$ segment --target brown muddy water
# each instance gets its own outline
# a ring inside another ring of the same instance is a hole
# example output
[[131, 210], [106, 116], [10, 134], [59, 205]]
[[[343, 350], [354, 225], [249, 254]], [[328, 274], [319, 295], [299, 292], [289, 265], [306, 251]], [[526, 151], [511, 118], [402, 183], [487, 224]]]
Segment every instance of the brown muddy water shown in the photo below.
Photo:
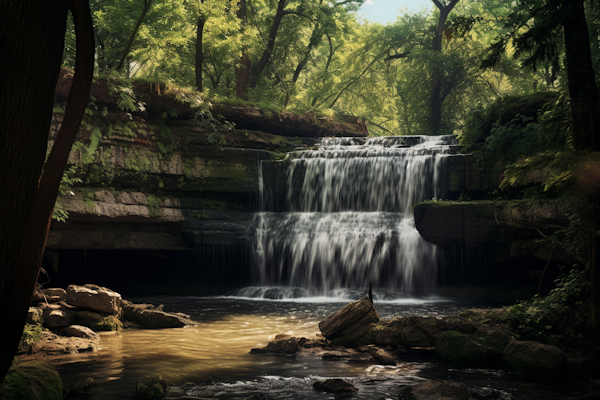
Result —
[[[152, 298], [133, 298], [133, 302], [147, 302], [165, 305], [165, 310], [190, 314], [199, 324], [195, 326], [177, 329], [149, 330], [129, 330], [101, 334], [99, 351], [94, 353], [54, 358], [51, 362], [58, 367], [66, 388], [91, 376], [96, 383], [86, 398], [95, 400], [135, 398], [135, 385], [138, 380], [146, 382], [160, 373], [170, 384], [181, 387], [185, 395], [224, 399], [243, 399], [255, 393], [265, 393], [272, 399], [333, 399], [334, 396], [312, 390], [312, 383], [319, 379], [342, 377], [352, 381], [359, 390], [354, 399], [396, 399], [401, 384], [411, 384], [427, 379], [458, 381], [478, 390], [484, 398], [509, 400], [550, 399], [570, 399], [567, 386], [560, 384], [541, 383], [495, 370], [477, 370], [455, 369], [437, 362], [434, 357], [425, 352], [398, 363], [397, 367], [381, 366], [360, 362], [328, 361], [309, 355], [261, 355], [248, 353], [253, 348], [264, 346], [278, 334], [312, 337], [318, 332], [318, 321], [348, 302], [348, 298], [315, 298], [272, 300], [231, 297], [202, 298], [196, 297], [156, 297]], [[476, 305], [440, 299], [393, 299], [374, 301], [382, 319], [408, 314], [435, 315], [453, 314]]]

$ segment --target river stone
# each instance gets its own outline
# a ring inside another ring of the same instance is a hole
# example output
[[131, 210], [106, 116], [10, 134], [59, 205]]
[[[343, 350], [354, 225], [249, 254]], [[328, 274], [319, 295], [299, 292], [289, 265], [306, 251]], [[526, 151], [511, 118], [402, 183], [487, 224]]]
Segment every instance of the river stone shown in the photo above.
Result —
[[73, 337], [77, 337], [89, 339], [94, 339], [98, 337], [98, 334], [91, 329], [87, 327], [78, 325], [71, 325], [67, 327], [62, 329], [58, 332], [63, 336]]
[[44, 296], [46, 301], [50, 303], [54, 303], [62, 301], [65, 301], [66, 297], [66, 292], [64, 289], [60, 288], [50, 288], [46, 289], [42, 289], [41, 292], [42, 292]]
[[396, 365], [396, 358], [391, 354], [387, 351], [383, 349], [375, 347], [373, 347], [369, 349], [369, 353], [377, 360], [379, 364], [384, 365]]
[[354, 393], [358, 391], [350, 382], [340, 379], [328, 379], [324, 381], [317, 381], [313, 383], [313, 387], [317, 390], [324, 391], [330, 393]]
[[475, 337], [452, 331], [441, 332], [437, 339], [435, 349], [438, 356], [447, 362], [470, 366], [481, 367], [494, 365], [500, 358], [501, 353], [479, 342]]
[[523, 373], [540, 377], [559, 377], [565, 374], [567, 365], [567, 358], [564, 351], [555, 346], [540, 343], [532, 341], [512, 341], [505, 349], [502, 356], [502, 360], [506, 368], [512, 371]]
[[48, 305], [44, 308], [42, 316], [45, 326], [51, 329], [56, 329], [66, 327], [72, 324], [74, 318], [72, 313], [65, 307], [61, 306], [57, 304], [51, 304], [53, 305]]
[[471, 399], [469, 391], [467, 387], [457, 382], [436, 382], [430, 381], [418, 384], [414, 386], [401, 386], [399, 396], [399, 400], [469, 400]]
[[456, 317], [434, 317], [412, 316], [404, 316], [394, 318], [387, 324], [383, 326], [377, 326], [370, 331], [374, 343], [381, 345], [389, 345], [394, 346], [401, 345], [411, 347], [434, 347], [438, 337], [442, 332], [450, 330], [466, 334], [471, 334], [477, 332], [477, 328], [476, 324], [464, 318]]
[[343, 338], [347, 340], [354, 340], [366, 334], [371, 329], [371, 324], [379, 321], [379, 317], [373, 303], [367, 296], [361, 299], [350, 303], [341, 309], [327, 317], [319, 323], [319, 328], [324, 337], [330, 340], [338, 338]]
[[94, 285], [76, 286], [78, 285], [69, 285], [67, 291], [66, 302], [72, 305], [108, 314], [117, 314], [120, 310], [121, 295], [109, 289]]
[[151, 329], [174, 328], [178, 328], [195, 324], [192, 320], [178, 315], [158, 310], [146, 309], [139, 313], [134, 321], [141, 325], [142, 327]]
[[251, 353], [275, 353], [294, 354], [299, 352], [300, 348], [299, 342], [297, 338], [292, 337], [288, 339], [276, 340], [268, 343], [268, 345], [262, 348], [251, 349]]

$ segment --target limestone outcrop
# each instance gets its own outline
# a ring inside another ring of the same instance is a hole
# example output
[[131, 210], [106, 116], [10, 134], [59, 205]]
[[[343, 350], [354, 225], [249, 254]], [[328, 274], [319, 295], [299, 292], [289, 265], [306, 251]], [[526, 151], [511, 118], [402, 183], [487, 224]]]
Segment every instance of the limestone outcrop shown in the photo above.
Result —
[[537, 200], [539, 201], [483, 201], [463, 202], [441, 201], [419, 203], [414, 209], [415, 224], [420, 234], [428, 241], [446, 248], [462, 248], [466, 250], [485, 249], [493, 252], [499, 257], [515, 257], [525, 255], [531, 255], [544, 259], [550, 258], [551, 246], [532, 242], [543, 237], [537, 231], [550, 235], [556, 230], [568, 226], [568, 218], [569, 208], [567, 204], [557, 201]]

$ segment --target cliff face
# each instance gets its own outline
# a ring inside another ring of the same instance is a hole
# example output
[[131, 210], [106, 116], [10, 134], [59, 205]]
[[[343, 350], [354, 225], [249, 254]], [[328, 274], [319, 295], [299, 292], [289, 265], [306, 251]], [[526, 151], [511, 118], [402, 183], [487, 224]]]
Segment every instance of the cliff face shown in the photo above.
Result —
[[[92, 99], [70, 156], [66, 184], [56, 204], [62, 215], [69, 214], [63, 222], [53, 220], [47, 246], [49, 250], [65, 249], [128, 250], [193, 250], [201, 246], [223, 246], [250, 247], [253, 231], [252, 212], [257, 210], [259, 183], [259, 165], [260, 161], [284, 158], [286, 152], [316, 144], [320, 137], [337, 135], [368, 136], [365, 124], [356, 119], [349, 121], [336, 121], [309, 113], [305, 115], [267, 111], [245, 105], [209, 104], [208, 100], [162, 84], [138, 82], [128, 87], [122, 82], [108, 78], [96, 80], [92, 88]], [[62, 122], [61, 104], [66, 100], [72, 79], [72, 73], [63, 69], [57, 88], [57, 104], [49, 137], [50, 149]]]

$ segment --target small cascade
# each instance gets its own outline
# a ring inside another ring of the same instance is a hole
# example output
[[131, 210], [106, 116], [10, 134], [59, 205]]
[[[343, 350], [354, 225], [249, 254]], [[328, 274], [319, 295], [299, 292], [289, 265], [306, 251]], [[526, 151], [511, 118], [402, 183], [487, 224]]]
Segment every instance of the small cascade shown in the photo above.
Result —
[[[255, 250], [256, 261], [253, 278], [254, 283], [261, 286], [285, 286], [301, 289], [317, 295], [329, 295], [342, 288], [367, 288], [371, 282], [376, 289], [405, 294], [417, 291], [429, 291], [435, 286], [438, 257], [436, 247], [422, 239], [414, 225], [412, 206], [423, 200], [443, 197], [445, 193], [442, 174], [445, 155], [450, 153], [454, 143], [454, 136], [425, 137], [415, 136], [364, 138], [325, 138], [318, 149], [294, 153], [287, 170], [286, 202], [284, 211], [263, 210], [256, 217], [257, 228]], [[276, 191], [260, 175], [261, 204], [269, 204], [265, 196]]]

